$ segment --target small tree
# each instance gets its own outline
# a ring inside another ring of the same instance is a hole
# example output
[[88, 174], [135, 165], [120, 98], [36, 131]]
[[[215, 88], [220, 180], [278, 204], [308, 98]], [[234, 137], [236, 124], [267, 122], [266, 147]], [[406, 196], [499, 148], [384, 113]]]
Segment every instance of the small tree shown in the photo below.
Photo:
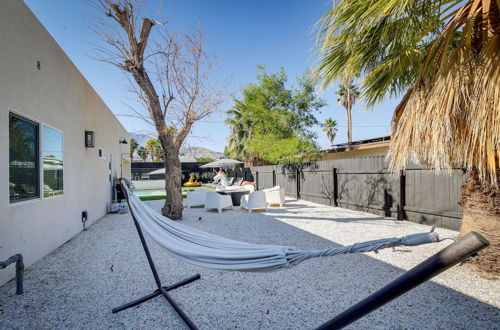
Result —
[[227, 112], [230, 117], [226, 120], [231, 132], [225, 152], [229, 157], [240, 158], [248, 164], [256, 165], [260, 163], [283, 163], [300, 161], [301, 157], [307, 158], [317, 151], [317, 147], [314, 141], [315, 134], [308, 129], [318, 122], [313, 113], [326, 105], [325, 101], [316, 95], [309, 71], [297, 79], [296, 88], [286, 88], [287, 75], [283, 68], [278, 73], [267, 73], [264, 67], [258, 66], [257, 82], [244, 86], [241, 91], [241, 96], [233, 100], [234, 104], [231, 110]]
[[138, 148], [137, 153], [140, 158], [144, 161], [146, 161], [148, 156], [148, 150], [144, 147], [142, 146]]
[[[204, 38], [199, 30], [191, 34], [178, 35], [169, 31], [157, 20], [142, 16], [140, 0], [87, 0], [102, 16], [97, 18], [95, 30], [105, 45], [97, 49], [101, 55], [100, 59], [115, 66], [127, 74], [135, 82], [134, 90], [147, 111], [148, 116], [143, 116], [156, 130], [163, 152], [163, 158], [165, 165], [165, 180], [166, 198], [162, 213], [172, 219], [181, 219], [183, 210], [181, 188], [181, 164], [179, 158], [179, 150], [195, 122], [211, 114], [224, 101], [221, 91], [213, 91], [209, 85], [209, 75], [213, 66], [213, 59], [206, 54], [204, 47]], [[155, 26], [160, 26], [153, 35], [151, 31]]]
[[132, 159], [134, 154], [136, 150], [139, 146], [137, 142], [134, 138], [131, 138], [130, 141], [130, 158]]
[[213, 162], [214, 160], [213, 158], [207, 157], [199, 157], [195, 159], [198, 161], [196, 162]]
[[326, 119], [323, 125], [323, 132], [325, 132], [330, 143], [330, 145], [332, 145], [338, 130], [336, 126], [337, 126], [337, 122], [331, 118], [327, 118], [329, 119]]

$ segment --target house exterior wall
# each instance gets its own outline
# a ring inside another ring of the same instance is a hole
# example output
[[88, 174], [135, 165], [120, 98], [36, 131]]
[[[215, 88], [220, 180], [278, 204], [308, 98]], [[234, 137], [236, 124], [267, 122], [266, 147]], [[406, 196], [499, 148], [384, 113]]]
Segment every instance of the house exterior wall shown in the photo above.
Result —
[[[108, 179], [119, 177], [122, 169], [124, 177], [130, 178], [130, 162], [125, 162], [121, 170], [120, 160], [129, 158], [121, 153], [128, 153], [129, 144], [120, 144], [118, 140], [131, 139], [126, 131], [63, 51], [24, 3], [20, 0], [1, 0], [0, 5], [0, 92], [0, 260], [4, 260], [17, 253], [23, 253], [25, 263], [28, 267], [82, 231], [82, 211], [88, 211], [87, 227], [106, 214], [112, 199], [112, 182]], [[39, 123], [48, 125], [64, 132], [64, 169], [63, 173], [64, 195], [13, 203], [9, 202], [9, 112], [13, 112]], [[0, 286], [15, 276], [15, 265], [0, 271]], [[84, 130], [95, 131], [95, 148], [84, 148]], [[103, 157], [99, 157], [99, 148], [104, 150]], [[37, 61], [41, 62], [41, 69], [37, 69]], [[111, 171], [108, 165], [111, 159]]]

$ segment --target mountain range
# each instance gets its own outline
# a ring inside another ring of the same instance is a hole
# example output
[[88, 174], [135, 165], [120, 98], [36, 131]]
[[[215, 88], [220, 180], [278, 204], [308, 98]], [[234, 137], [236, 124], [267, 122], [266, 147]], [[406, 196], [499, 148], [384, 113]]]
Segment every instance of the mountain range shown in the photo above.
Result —
[[[194, 146], [182, 146], [180, 151], [181, 157], [193, 157], [195, 158], [204, 157], [216, 159], [223, 157], [223, 153], [217, 152], [206, 148]], [[149, 140], [153, 138], [150, 135], [141, 133], [137, 133], [129, 132], [130, 136], [136, 140], [140, 147], [142, 146]]]

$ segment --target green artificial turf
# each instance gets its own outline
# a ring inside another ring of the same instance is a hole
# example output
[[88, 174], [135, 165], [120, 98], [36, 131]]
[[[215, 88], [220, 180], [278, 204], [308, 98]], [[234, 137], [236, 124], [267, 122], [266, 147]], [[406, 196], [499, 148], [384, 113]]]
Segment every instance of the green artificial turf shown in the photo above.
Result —
[[[166, 195], [154, 195], [150, 196], [139, 196], [140, 200], [142, 201], [157, 200], [161, 200], [166, 199]], [[186, 198], [186, 195], [184, 194], [182, 194], [182, 198]]]
[[[142, 201], [157, 200], [161, 200], [166, 199], [166, 195], [153, 195], [151, 196], [138, 196]], [[194, 188], [186, 187], [182, 187], [183, 194], [182, 195], [183, 198], [186, 198], [186, 196], [185, 192], [188, 191], [194, 191]], [[205, 186], [201, 186], [202, 189], [210, 190], [211, 191], [215, 191], [215, 188], [213, 187]]]
[[154, 195], [152, 196], [139, 196], [140, 200], [142, 201], [159, 200], [166, 199], [166, 195]]

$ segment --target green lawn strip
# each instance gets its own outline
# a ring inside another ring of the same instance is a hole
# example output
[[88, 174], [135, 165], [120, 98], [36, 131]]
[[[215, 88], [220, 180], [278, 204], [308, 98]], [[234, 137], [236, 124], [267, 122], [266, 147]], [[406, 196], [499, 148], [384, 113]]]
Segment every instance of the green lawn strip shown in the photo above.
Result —
[[[166, 199], [166, 195], [153, 195], [149, 196], [138, 196], [142, 201], [159, 200]], [[182, 187], [183, 194], [182, 195], [183, 198], [186, 198], [186, 191], [194, 191], [194, 188], [186, 187]], [[213, 187], [207, 186], [201, 186], [202, 189], [211, 190], [209, 191], [213, 191], [217, 190]]]
[[159, 200], [166, 199], [166, 195], [154, 195], [152, 196], [139, 196], [140, 200], [142, 201]]
[[[166, 195], [154, 195], [150, 196], [137, 196], [139, 197], [141, 201], [159, 200], [161, 200], [166, 199]], [[186, 198], [186, 195], [184, 194], [182, 194], [182, 198]]]

